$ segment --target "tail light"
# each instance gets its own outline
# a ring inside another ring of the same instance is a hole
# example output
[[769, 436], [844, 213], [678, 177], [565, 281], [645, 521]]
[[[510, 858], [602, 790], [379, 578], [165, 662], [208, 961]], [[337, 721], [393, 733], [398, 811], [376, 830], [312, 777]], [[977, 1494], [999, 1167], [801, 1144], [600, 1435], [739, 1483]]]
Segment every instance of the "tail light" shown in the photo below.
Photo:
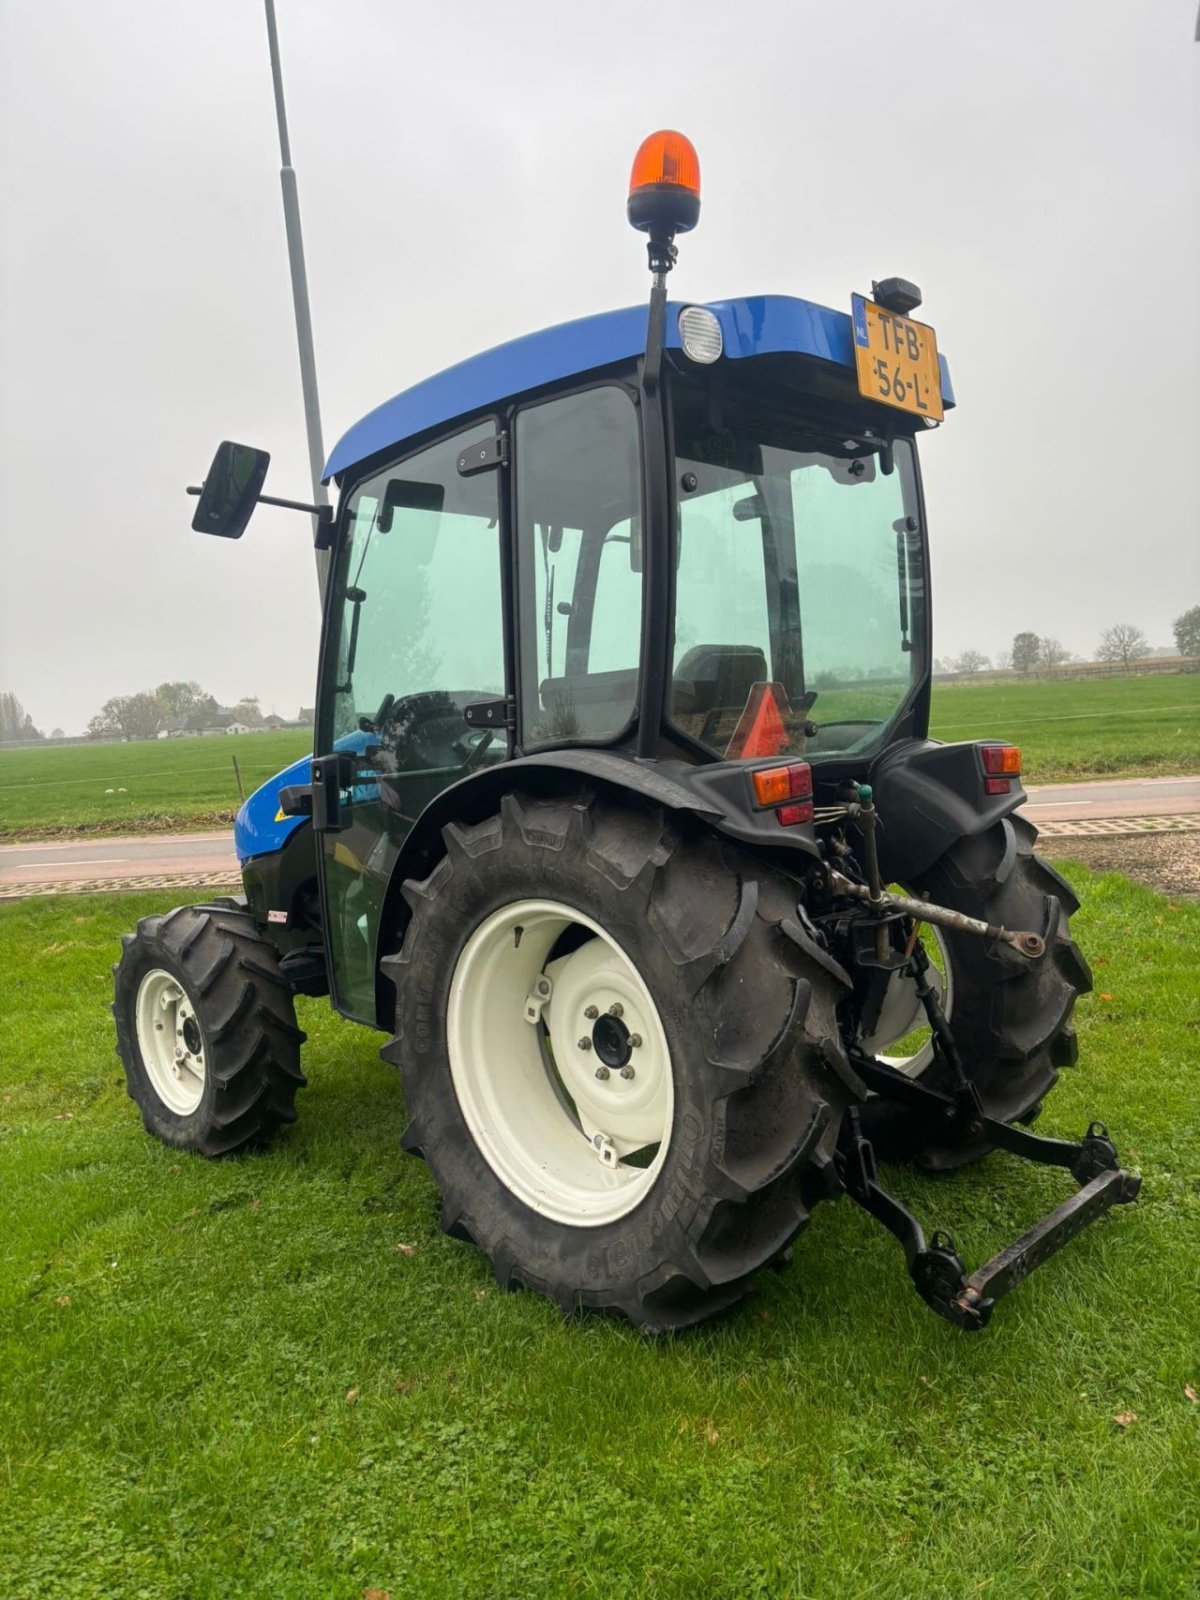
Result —
[[984, 792], [988, 795], [1001, 795], [1012, 793], [1012, 780], [1021, 778], [1021, 761], [1020, 748], [1013, 745], [997, 743], [985, 743], [978, 746], [984, 774]]
[[755, 769], [749, 774], [756, 807], [760, 809], [775, 807], [778, 822], [784, 827], [813, 821], [812, 780], [811, 766], [806, 762], [796, 762], [776, 767]]

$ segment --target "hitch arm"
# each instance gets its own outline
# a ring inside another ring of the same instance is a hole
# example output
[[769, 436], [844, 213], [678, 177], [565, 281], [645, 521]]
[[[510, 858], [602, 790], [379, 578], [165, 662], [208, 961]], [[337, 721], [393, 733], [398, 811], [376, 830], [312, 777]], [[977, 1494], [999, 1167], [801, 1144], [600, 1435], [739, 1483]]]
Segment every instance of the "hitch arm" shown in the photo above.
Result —
[[[1014, 1153], [1039, 1162], [1068, 1167], [1082, 1187], [969, 1276], [950, 1236], [937, 1230], [927, 1241], [918, 1219], [879, 1182], [872, 1145], [862, 1134], [857, 1108], [851, 1108], [843, 1123], [836, 1156], [837, 1171], [848, 1194], [900, 1241], [915, 1289], [933, 1310], [962, 1329], [979, 1331], [988, 1323], [996, 1301], [1019, 1285], [1032, 1272], [1111, 1205], [1134, 1201], [1142, 1180], [1119, 1167], [1116, 1151], [1101, 1124], [1094, 1123], [1079, 1143], [1046, 1139], [986, 1118], [988, 1134]], [[1001, 1128], [1010, 1138], [995, 1138]]]
[[1012, 931], [939, 905], [885, 891], [876, 896], [868, 886], [855, 882], [832, 868], [828, 874], [830, 890], [835, 894], [868, 902], [876, 910], [899, 911], [917, 920], [1006, 943], [1026, 957], [1035, 959], [1044, 953], [1045, 943], [1041, 936], [1031, 931]]

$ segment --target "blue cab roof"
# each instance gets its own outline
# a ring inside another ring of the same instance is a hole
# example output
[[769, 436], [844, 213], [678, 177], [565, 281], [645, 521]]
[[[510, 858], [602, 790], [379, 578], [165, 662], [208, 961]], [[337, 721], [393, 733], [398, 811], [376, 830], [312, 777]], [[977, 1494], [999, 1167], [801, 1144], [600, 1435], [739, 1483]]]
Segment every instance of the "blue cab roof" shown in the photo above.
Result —
[[[503, 402], [509, 397], [637, 356], [645, 347], [648, 307], [644, 304], [595, 315], [541, 330], [475, 355], [401, 392], [357, 421], [334, 446], [324, 469], [325, 482], [370, 457], [452, 419]], [[725, 360], [780, 352], [806, 355], [854, 368], [851, 316], [795, 297], [768, 295], [708, 302], [721, 325]], [[668, 303], [665, 344], [679, 349], [678, 313], [693, 301]], [[953, 407], [954, 397], [946, 360], [939, 355], [943, 404]]]

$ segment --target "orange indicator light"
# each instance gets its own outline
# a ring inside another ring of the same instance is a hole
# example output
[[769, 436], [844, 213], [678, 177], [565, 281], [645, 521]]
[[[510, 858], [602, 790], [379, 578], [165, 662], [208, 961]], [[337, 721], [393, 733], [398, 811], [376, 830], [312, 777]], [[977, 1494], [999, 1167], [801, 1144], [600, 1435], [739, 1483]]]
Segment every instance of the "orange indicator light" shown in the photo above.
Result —
[[979, 748], [984, 772], [991, 776], [1019, 776], [1021, 771], [1021, 757], [1019, 747], [1006, 744], [981, 744]]
[[812, 781], [811, 768], [807, 762], [795, 762], [784, 766], [755, 770], [750, 774], [757, 804], [762, 807], [777, 806], [784, 802], [799, 798], [808, 800], [812, 793]]

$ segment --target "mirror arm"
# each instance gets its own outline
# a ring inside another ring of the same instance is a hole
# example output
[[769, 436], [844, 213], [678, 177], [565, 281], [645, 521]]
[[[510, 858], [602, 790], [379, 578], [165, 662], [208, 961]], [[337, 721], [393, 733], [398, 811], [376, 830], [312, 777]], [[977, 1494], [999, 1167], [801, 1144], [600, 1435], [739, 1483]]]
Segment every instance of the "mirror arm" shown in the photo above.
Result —
[[[317, 518], [317, 527], [314, 539], [315, 548], [319, 550], [330, 548], [332, 542], [332, 529], [334, 518], [334, 508], [328, 504], [318, 505], [277, 497], [259, 494], [256, 498], [256, 502], [307, 513]], [[202, 486], [187, 486], [186, 493], [190, 496], [198, 496], [204, 491]]]

